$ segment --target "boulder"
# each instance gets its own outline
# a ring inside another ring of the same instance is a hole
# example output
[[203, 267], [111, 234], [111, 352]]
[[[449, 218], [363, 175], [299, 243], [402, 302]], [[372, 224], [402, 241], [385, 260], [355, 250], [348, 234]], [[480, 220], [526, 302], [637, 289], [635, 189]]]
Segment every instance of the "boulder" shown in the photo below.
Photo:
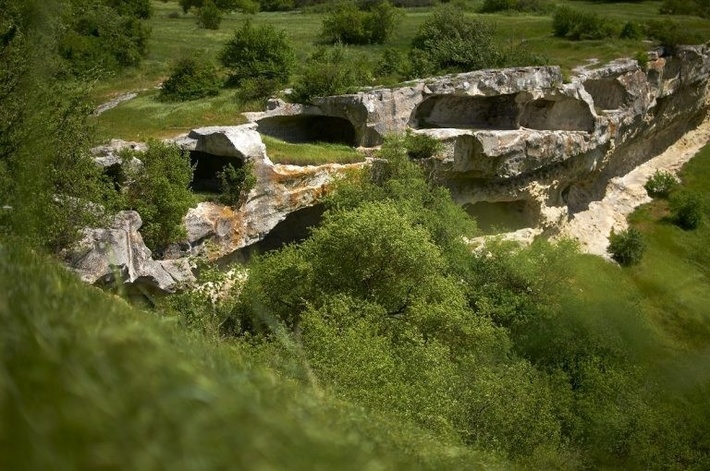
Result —
[[151, 251], [145, 246], [141, 235], [138, 231], [142, 224], [140, 216], [136, 211], [120, 211], [107, 228], [88, 228], [83, 230], [82, 238], [72, 247], [63, 253], [63, 258], [72, 270], [78, 273], [82, 280], [91, 284], [106, 286], [119, 283], [147, 288], [152, 291], [165, 292], [173, 292], [181, 286], [193, 284], [195, 280], [187, 259], [160, 261], [153, 260]]

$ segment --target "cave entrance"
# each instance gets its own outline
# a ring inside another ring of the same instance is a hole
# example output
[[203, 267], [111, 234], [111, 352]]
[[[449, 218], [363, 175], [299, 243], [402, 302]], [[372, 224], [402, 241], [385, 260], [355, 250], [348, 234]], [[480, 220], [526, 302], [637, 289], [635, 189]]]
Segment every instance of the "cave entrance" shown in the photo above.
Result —
[[247, 263], [253, 255], [277, 250], [291, 243], [299, 243], [305, 240], [310, 234], [311, 229], [318, 226], [322, 221], [325, 210], [325, 205], [321, 204], [300, 209], [286, 216], [286, 218], [280, 222], [260, 241], [247, 247], [241, 249], [225, 257], [219, 261], [219, 265], [227, 265], [231, 263]]
[[296, 115], [292, 116], [278, 116], [265, 118], [258, 121], [257, 132], [291, 143], [310, 143], [321, 142], [342, 144], [353, 147], [358, 146], [355, 128], [349, 120], [337, 117], [318, 115]]
[[190, 161], [193, 168], [193, 180], [190, 188], [195, 192], [204, 193], [219, 193], [221, 190], [218, 174], [224, 170], [230, 164], [236, 169], [240, 168], [244, 165], [243, 160], [237, 157], [222, 156], [199, 151], [190, 151]]
[[520, 125], [527, 128], [541, 130], [583, 131], [588, 132], [593, 131], [595, 123], [595, 118], [590, 110], [588, 105], [583, 101], [571, 98], [563, 98], [558, 100], [537, 99], [526, 104], [522, 112], [520, 119]]
[[469, 96], [453, 96], [447, 95], [430, 97], [423, 101], [414, 111], [411, 122], [414, 128], [420, 129], [425, 128], [462, 128], [507, 130], [518, 129], [517, 117], [519, 109], [515, 94], [509, 94], [489, 97]]
[[628, 92], [617, 79], [596, 79], [584, 81], [584, 88], [592, 97], [595, 105], [598, 109], [605, 110], [615, 110], [621, 108], [626, 102], [628, 98]]
[[528, 212], [528, 206], [526, 201], [501, 202], [479, 202], [465, 205], [464, 210], [472, 217], [476, 220], [478, 228], [486, 235], [490, 235], [515, 231], [526, 228], [531, 227], [531, 223]]

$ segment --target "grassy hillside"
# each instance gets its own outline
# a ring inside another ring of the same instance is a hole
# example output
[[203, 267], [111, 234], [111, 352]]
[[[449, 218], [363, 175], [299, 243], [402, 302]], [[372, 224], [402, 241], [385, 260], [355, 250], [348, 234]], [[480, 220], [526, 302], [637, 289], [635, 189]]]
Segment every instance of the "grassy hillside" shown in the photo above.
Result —
[[163, 318], [132, 308], [120, 299], [83, 284], [63, 268], [28, 251], [3, 243], [0, 251], [0, 467], [5, 470], [102, 470], [323, 469], [496, 469], [501, 464], [495, 457], [434, 437], [413, 426], [370, 413], [325, 394], [301, 366], [296, 375], [272, 358], [269, 366], [245, 342], [218, 342], [184, 330], [174, 318]]

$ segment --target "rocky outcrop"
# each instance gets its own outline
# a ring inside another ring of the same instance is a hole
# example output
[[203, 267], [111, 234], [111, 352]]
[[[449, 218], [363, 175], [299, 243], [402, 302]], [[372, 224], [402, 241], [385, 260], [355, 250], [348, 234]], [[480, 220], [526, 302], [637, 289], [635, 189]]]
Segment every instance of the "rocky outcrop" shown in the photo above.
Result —
[[[702, 121], [708, 110], [708, 78], [710, 74], [710, 45], [679, 48], [673, 56], [664, 56], [660, 50], [649, 53], [649, 64], [643, 68], [634, 59], [621, 59], [597, 68], [579, 68], [566, 84], [559, 67], [534, 67], [486, 70], [422, 80], [397, 89], [371, 90], [351, 95], [321, 98], [311, 106], [294, 105], [273, 101], [265, 112], [247, 115], [261, 132], [296, 141], [310, 140], [313, 122], [321, 128], [345, 126], [355, 146], [373, 146], [379, 144], [387, 133], [407, 131], [428, 135], [443, 142], [443, 150], [425, 163], [438, 181], [451, 189], [453, 197], [462, 204], [481, 202], [525, 202], [531, 213], [527, 216], [548, 234], [556, 233], [575, 214], [603, 196], [607, 182], [657, 155]], [[280, 135], [279, 124], [290, 130]]]
[[187, 259], [158, 261], [153, 260], [151, 251], [145, 246], [141, 235], [138, 231], [142, 224], [140, 216], [136, 211], [120, 211], [107, 228], [88, 228], [83, 230], [82, 238], [72, 247], [62, 254], [65, 261], [87, 283], [102, 286], [113, 286], [119, 282], [128, 288], [146, 293], [163, 292], [173, 292], [180, 287], [192, 284], [195, 280]]
[[196, 141], [194, 147], [195, 151], [204, 153], [217, 160], [224, 157], [235, 157], [252, 164], [257, 183], [240, 206], [234, 207], [206, 201], [189, 210], [185, 218], [188, 241], [194, 251], [205, 247], [209, 258], [218, 258], [260, 241], [278, 224], [290, 214], [307, 207], [313, 206], [328, 190], [330, 183], [339, 175], [364, 164], [305, 166], [281, 165], [271, 162], [254, 124], [232, 127], [215, 127], [193, 130], [189, 136]]

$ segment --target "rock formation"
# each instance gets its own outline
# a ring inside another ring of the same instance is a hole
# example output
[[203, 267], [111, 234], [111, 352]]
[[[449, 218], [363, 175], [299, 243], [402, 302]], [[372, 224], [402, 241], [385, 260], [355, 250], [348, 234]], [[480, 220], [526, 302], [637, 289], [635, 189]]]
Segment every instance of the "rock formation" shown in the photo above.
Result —
[[205, 201], [189, 211], [185, 218], [188, 240], [193, 249], [206, 245], [209, 258], [218, 258], [262, 240], [267, 234], [290, 214], [314, 205], [324, 195], [333, 179], [339, 174], [351, 169], [360, 167], [364, 164], [305, 166], [273, 164], [266, 154], [266, 149], [254, 124], [231, 127], [210, 127], [193, 130], [188, 136], [195, 142], [181, 140], [184, 146], [216, 160], [226, 157], [232, 157], [251, 162], [257, 183], [238, 208]]
[[114, 286], [118, 280], [129, 290], [135, 290], [142, 293], [161, 292], [173, 292], [181, 286], [188, 285], [195, 281], [187, 259], [158, 261], [153, 260], [151, 251], [145, 246], [141, 235], [138, 231], [142, 224], [140, 216], [136, 211], [121, 211], [116, 216], [108, 228], [84, 228], [81, 240], [62, 254], [68, 265], [79, 274], [82, 280], [91, 284], [103, 286]]
[[463, 205], [481, 202], [519, 202], [525, 206], [531, 225], [544, 230], [548, 235], [557, 233], [572, 216], [603, 196], [608, 180], [623, 174], [659, 153], [701, 122], [708, 110], [708, 77], [710, 73], [710, 45], [680, 48], [673, 57], [651, 52], [649, 64], [642, 68], [635, 59], [621, 59], [596, 69], [580, 69], [566, 84], [559, 67], [530, 67], [480, 71], [422, 80], [402, 88], [373, 90], [351, 95], [320, 98], [313, 106], [294, 105], [272, 100], [266, 112], [246, 114], [260, 132], [296, 142], [309, 140], [314, 133], [332, 140], [362, 146], [379, 145], [387, 133], [409, 130], [442, 140], [445, 150], [426, 163], [439, 181], [450, 188], [454, 199]]

